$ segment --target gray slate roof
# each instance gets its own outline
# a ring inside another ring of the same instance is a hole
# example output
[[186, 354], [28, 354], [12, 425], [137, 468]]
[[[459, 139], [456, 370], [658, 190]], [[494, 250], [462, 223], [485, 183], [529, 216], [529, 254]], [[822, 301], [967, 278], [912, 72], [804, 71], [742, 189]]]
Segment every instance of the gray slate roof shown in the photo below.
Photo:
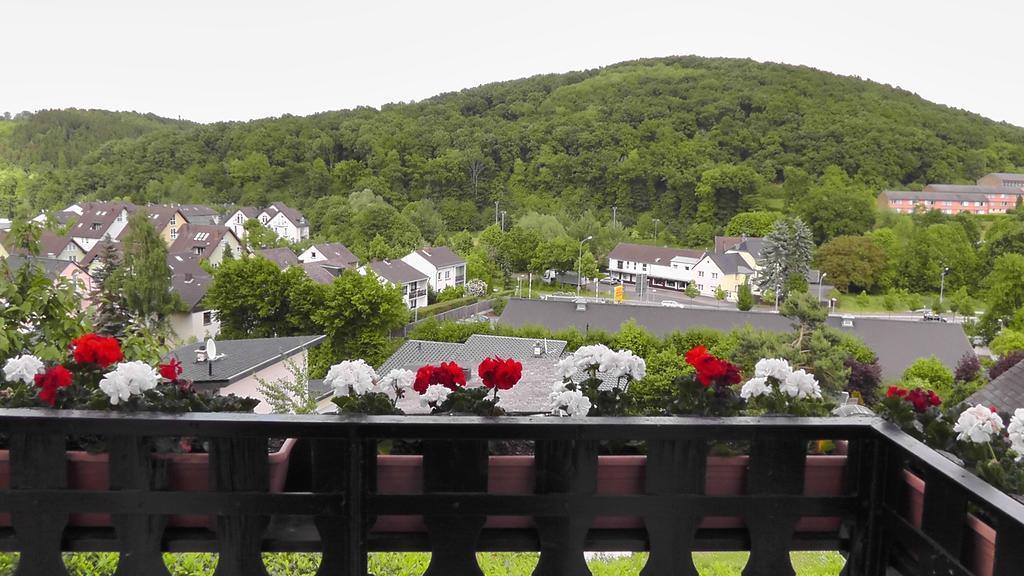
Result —
[[[46, 257], [30, 257], [33, 264], [41, 267], [46, 277], [52, 280], [57, 280], [68, 266], [77, 265], [69, 261]], [[7, 265], [11, 272], [17, 271], [29, 261], [29, 257], [18, 255], [11, 255], [6, 258]]]
[[283, 270], [291, 266], [300, 264], [298, 258], [290, 248], [268, 248], [258, 250], [258, 253], [263, 257], [269, 260]]
[[466, 260], [452, 251], [448, 247], [432, 247], [424, 248], [414, 251], [436, 268], [442, 268], [464, 264]]
[[1007, 412], [1011, 413], [1018, 408], [1024, 408], [1024, 362], [1019, 362], [984, 387], [969, 397], [966, 402], [972, 405], [980, 403], [990, 407], [994, 406], [1001, 412]]
[[[510, 299], [499, 321], [510, 326], [540, 326], [555, 330], [573, 326], [584, 332], [591, 328], [615, 333], [628, 320], [633, 319], [656, 335], [660, 336], [698, 326], [727, 331], [747, 325], [776, 332], [792, 331], [790, 319], [768, 312], [742, 312], [735, 310], [703, 309], [693, 308], [681, 309], [646, 306], [587, 303], [585, 312], [577, 311], [575, 302]], [[952, 370], [964, 354], [972, 349], [960, 325], [930, 322], [889, 320], [878, 318], [855, 318], [854, 328], [841, 328], [841, 317], [828, 317], [827, 324], [859, 337], [877, 354], [884, 379], [898, 378], [907, 367], [917, 359], [934, 355]]]
[[212, 283], [212, 276], [200, 266], [200, 256], [185, 254], [168, 254], [167, 259], [168, 266], [171, 270], [171, 282], [172, 290], [179, 295], [190, 311], [194, 312], [200, 309], [199, 305], [207, 293]]
[[750, 275], [754, 272], [748, 265], [746, 261], [736, 252], [724, 254], [707, 254], [706, 257], [711, 259], [720, 270], [725, 274], [731, 275], [740, 274]]
[[677, 248], [624, 243], [620, 243], [609, 254], [610, 259], [661, 265], [668, 266], [672, 258], [679, 256], [699, 259], [704, 254], [703, 250]]
[[91, 202], [82, 204], [83, 212], [71, 232], [72, 236], [81, 238], [98, 239], [103, 238], [108, 232], [113, 223], [123, 210], [130, 212], [135, 208], [133, 204], [125, 202]]
[[910, 200], [916, 202], [931, 201], [935, 202], [944, 201], [952, 201], [959, 202], [966, 201], [970, 202], [985, 201], [984, 195], [980, 195], [976, 193], [965, 193], [945, 191], [929, 191], [884, 191], [880, 194], [889, 200]]
[[386, 261], [377, 261], [371, 262], [368, 266], [379, 276], [390, 282], [399, 286], [403, 284], [426, 280], [428, 276], [400, 260], [388, 260]]
[[327, 261], [344, 265], [348, 267], [356, 267], [358, 264], [358, 259], [344, 244], [338, 243], [319, 243], [312, 246], [323, 256], [327, 258]]
[[408, 340], [401, 345], [397, 351], [378, 368], [379, 374], [385, 374], [393, 369], [405, 369], [414, 371], [427, 364], [437, 364], [456, 360], [459, 352], [464, 344], [458, 343], [439, 342], [416, 340]]
[[205, 347], [205, 342], [198, 342], [182, 346], [170, 352], [164, 359], [175, 357], [183, 364], [183, 378], [189, 379], [199, 386], [209, 388], [219, 388], [239, 380], [282, 361], [287, 357], [314, 346], [326, 338], [322, 335], [273, 338], [225, 340], [216, 341], [218, 354], [224, 354], [222, 358], [212, 363], [212, 376], [206, 363], [195, 363], [195, 351], [201, 347]]
[[924, 191], [929, 192], [955, 193], [973, 195], [985, 195], [992, 194], [1005, 193], [1008, 191], [1003, 187], [968, 185], [944, 184], [930, 184], [924, 187]]
[[321, 261], [319, 262], [312, 262], [301, 264], [307, 276], [312, 280], [320, 284], [331, 284], [338, 276], [333, 272], [337, 271], [339, 275], [343, 268], [334, 268], [330, 266], [329, 261]]

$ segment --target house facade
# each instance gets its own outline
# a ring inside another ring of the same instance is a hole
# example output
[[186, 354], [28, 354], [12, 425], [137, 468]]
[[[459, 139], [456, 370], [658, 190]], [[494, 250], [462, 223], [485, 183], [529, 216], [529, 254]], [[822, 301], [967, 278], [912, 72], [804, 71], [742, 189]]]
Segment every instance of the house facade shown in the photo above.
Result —
[[310, 230], [308, 222], [299, 211], [289, 207], [282, 202], [276, 202], [263, 210], [258, 217], [261, 224], [273, 231], [279, 238], [295, 243], [309, 238]]
[[245, 225], [248, 221], [259, 217], [260, 211], [254, 207], [240, 207], [228, 216], [225, 222], [225, 226], [231, 230], [235, 234], [237, 238], [242, 239], [246, 238], [247, 232], [245, 229]]
[[428, 302], [428, 276], [400, 260], [383, 260], [372, 262], [358, 269], [361, 274], [374, 273], [382, 284], [388, 284], [398, 287], [402, 293], [403, 301], [410, 310], [426, 306]]
[[629, 284], [634, 284], [642, 277], [646, 277], [648, 285], [683, 291], [693, 279], [693, 269], [703, 256], [705, 252], [698, 250], [620, 243], [609, 253], [608, 271], [611, 278]]
[[242, 250], [242, 244], [229, 229], [218, 225], [197, 225], [189, 223], [179, 228], [177, 240], [169, 247], [168, 254], [189, 255], [197, 256], [202, 260], [206, 260], [217, 267], [223, 260], [226, 253], [229, 249], [233, 257], [239, 257]]
[[205, 297], [212, 282], [212, 276], [200, 266], [200, 256], [179, 254], [167, 256], [167, 264], [171, 272], [171, 288], [179, 297], [186, 307], [185, 311], [172, 314], [169, 321], [176, 343], [186, 343], [215, 337], [219, 334], [220, 324], [215, 311], [205, 304]]
[[75, 225], [71, 229], [70, 236], [83, 250], [89, 251], [103, 238], [117, 239], [127, 225], [129, 213], [135, 209], [134, 205], [124, 202], [92, 202], [81, 205], [82, 211]]
[[170, 206], [150, 205], [145, 207], [149, 217], [149, 221], [154, 228], [167, 245], [170, 246], [178, 239], [178, 232], [183, 225], [189, 222], [178, 207]]
[[426, 275], [430, 286], [436, 293], [451, 287], [464, 287], [466, 283], [466, 260], [446, 247], [431, 247], [414, 251], [403, 257], [402, 261]]
[[693, 268], [693, 281], [702, 296], [714, 297], [718, 289], [724, 290], [727, 301], [736, 301], [739, 287], [748, 282], [752, 282], [755, 271], [745, 258], [738, 252], [727, 253], [707, 253]]
[[1016, 207], [1018, 201], [1024, 198], [1024, 174], [993, 173], [980, 178], [975, 185], [929, 184], [920, 191], [884, 191], [879, 194], [878, 201], [880, 207], [900, 213], [912, 213], [916, 210], [936, 210], [949, 215], [955, 215], [960, 213], [983, 214], [1002, 214]]
[[82, 310], [88, 308], [91, 304], [90, 296], [94, 286], [92, 277], [86, 269], [74, 262], [53, 258], [35, 256], [29, 257], [15, 254], [5, 257], [5, 261], [12, 272], [17, 270], [31, 262], [32, 264], [40, 267], [46, 276], [56, 285], [63, 283], [73, 286]]
[[320, 262], [329, 262], [333, 265], [342, 266], [349, 268], [358, 268], [359, 264], [358, 258], [344, 245], [340, 243], [322, 243], [312, 245], [298, 255], [298, 260], [303, 263]]

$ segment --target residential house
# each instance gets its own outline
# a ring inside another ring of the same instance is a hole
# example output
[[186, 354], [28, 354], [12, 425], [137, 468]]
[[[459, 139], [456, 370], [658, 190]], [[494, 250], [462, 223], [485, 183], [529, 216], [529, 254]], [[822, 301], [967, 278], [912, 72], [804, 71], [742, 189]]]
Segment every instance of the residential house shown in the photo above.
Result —
[[258, 390], [260, 381], [273, 382], [282, 379], [290, 380], [294, 377], [289, 369], [289, 363], [301, 368], [308, 365], [308, 351], [326, 339], [323, 335], [304, 336], [216, 341], [218, 359], [201, 360], [197, 350], [202, 349], [205, 357], [205, 342], [192, 343], [174, 349], [165, 359], [176, 358], [182, 363], [183, 372], [182, 377], [192, 381], [194, 386], [201, 390], [215, 391], [222, 396], [232, 394], [261, 400], [254, 412], [263, 414], [271, 412], [271, 406], [265, 402]]
[[299, 211], [289, 207], [282, 202], [275, 202], [263, 210], [258, 217], [261, 224], [273, 231], [280, 238], [295, 243], [309, 238], [310, 230], [308, 222]]
[[292, 250], [288, 248], [269, 248], [257, 250], [258, 254], [274, 263], [282, 270], [284, 270], [291, 266], [295, 266], [301, 264], [298, 258]]
[[[662, 337], [697, 326], [726, 331], [747, 326], [774, 332], [792, 332], [792, 320], [771, 312], [742, 312], [734, 309], [696, 308], [679, 309], [656, 306], [628, 306], [592, 303], [580, 304], [570, 301], [512, 299], [507, 304], [498, 323], [513, 327], [540, 326], [553, 330], [575, 327], [581, 331], [598, 330], [616, 333], [624, 323], [633, 320], [655, 335]], [[952, 371], [964, 354], [973, 350], [960, 325], [935, 322], [911, 322], [881, 318], [860, 318], [831, 316], [826, 319], [827, 325], [860, 338], [877, 354], [884, 381], [899, 379], [906, 368], [919, 358], [935, 356]]]
[[1018, 190], [1024, 189], [1024, 174], [1018, 173], [990, 173], [976, 180], [978, 186], [999, 187], [1008, 188]]
[[620, 243], [609, 254], [608, 270], [610, 278], [634, 285], [641, 278], [647, 278], [647, 285], [677, 290], [684, 290], [693, 278], [692, 269], [704, 255], [703, 251], [699, 250]]
[[216, 225], [220, 224], [220, 214], [214, 209], [206, 205], [194, 204], [167, 204], [161, 206], [177, 209], [185, 219], [187, 223], [199, 225]]
[[[61, 236], [50, 230], [43, 229], [40, 235], [38, 256], [73, 262], [80, 262], [87, 252], [68, 236]], [[0, 231], [0, 257], [5, 257], [10, 254], [16, 254], [27, 255], [26, 251], [17, 249], [9, 245], [6, 232]]]
[[16, 254], [7, 256], [4, 260], [9, 270], [13, 273], [30, 262], [34, 265], [41, 267], [47, 277], [55, 284], [64, 282], [74, 286], [80, 301], [81, 308], [85, 309], [91, 304], [90, 295], [93, 289], [92, 277], [87, 270], [77, 263], [71, 261], [53, 258], [33, 256], [25, 256]]
[[329, 261], [334, 265], [338, 265], [350, 268], [356, 268], [360, 265], [358, 259], [345, 245], [338, 243], [321, 243], [310, 246], [298, 256], [299, 261], [303, 263]]
[[[179, 207], [175, 206], [157, 205], [150, 205], [145, 207], [149, 217], [149, 221], [154, 228], [167, 245], [170, 246], [178, 239], [178, 232], [182, 225], [189, 223]], [[123, 238], [118, 237], [118, 240], [123, 240]]]
[[225, 227], [217, 225], [200, 225], [189, 223], [179, 228], [177, 240], [170, 247], [168, 251], [171, 254], [188, 254], [195, 255], [215, 266], [220, 265], [228, 249], [235, 258], [241, 255], [242, 247], [241, 243], [233, 233]]
[[244, 225], [250, 220], [258, 218], [260, 212], [257, 208], [249, 206], [237, 208], [225, 221], [225, 226], [229, 228], [235, 234], [237, 238], [242, 239], [246, 238], [247, 232]]
[[99, 258], [107, 246], [112, 246], [118, 259], [123, 258], [123, 248], [121, 243], [108, 239], [103, 239], [91, 248], [82, 258], [79, 263], [84, 268], [89, 271], [90, 274], [94, 274], [99, 266]]
[[84, 251], [89, 251], [103, 238], [117, 239], [127, 225], [129, 213], [135, 209], [135, 205], [125, 202], [91, 202], [83, 205], [81, 214], [76, 223], [71, 229], [70, 236]]
[[1000, 411], [1012, 414], [1016, 410], [1024, 407], [1024, 362], [1018, 362], [965, 400], [968, 405], [982, 404], [991, 408], [994, 407]]
[[466, 260], [446, 247], [430, 247], [416, 250], [403, 257], [402, 261], [428, 276], [430, 286], [436, 293], [451, 287], [464, 287], [466, 283]]
[[65, 225], [81, 216], [83, 212], [83, 206], [78, 204], [72, 204], [72, 205], [60, 211], [44, 211], [31, 219], [34, 222], [45, 226], [49, 221], [62, 226]]
[[427, 306], [428, 282], [428, 276], [400, 260], [383, 260], [372, 262], [365, 266], [359, 268], [359, 272], [364, 275], [372, 271], [378, 278], [382, 284], [390, 284], [397, 287], [401, 290], [404, 303], [411, 309]]
[[725, 292], [726, 300], [733, 301], [737, 299], [739, 286], [752, 281], [755, 271], [752, 265], [741, 253], [733, 251], [725, 253], [707, 253], [692, 269], [693, 280], [702, 296], [714, 297], [719, 287]]
[[200, 266], [201, 257], [195, 255], [179, 254], [167, 256], [167, 264], [171, 272], [171, 290], [179, 296], [187, 310], [170, 315], [170, 324], [177, 342], [188, 342], [216, 337], [220, 329], [220, 324], [215, 312], [205, 304], [205, 297], [212, 283], [212, 276]]
[[307, 276], [315, 282], [326, 285], [330, 284], [348, 268], [335, 266], [326, 261], [308, 262], [301, 265]]

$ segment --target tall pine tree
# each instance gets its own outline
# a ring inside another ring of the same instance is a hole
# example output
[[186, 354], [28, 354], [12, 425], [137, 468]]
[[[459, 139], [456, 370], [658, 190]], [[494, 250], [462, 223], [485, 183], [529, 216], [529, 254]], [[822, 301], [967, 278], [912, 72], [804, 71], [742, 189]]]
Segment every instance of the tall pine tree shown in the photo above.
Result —
[[779, 291], [778, 297], [785, 299], [788, 279], [795, 276], [803, 277], [809, 271], [814, 245], [810, 229], [798, 218], [780, 219], [775, 225], [772, 231], [765, 239], [761, 254], [761, 268], [755, 281], [761, 291]]
[[121, 339], [125, 336], [130, 320], [125, 310], [125, 305], [118, 285], [118, 275], [120, 268], [120, 258], [115, 244], [107, 239], [100, 243], [100, 250], [92, 273], [93, 285], [90, 296], [95, 312], [94, 324], [96, 333], [105, 336]]

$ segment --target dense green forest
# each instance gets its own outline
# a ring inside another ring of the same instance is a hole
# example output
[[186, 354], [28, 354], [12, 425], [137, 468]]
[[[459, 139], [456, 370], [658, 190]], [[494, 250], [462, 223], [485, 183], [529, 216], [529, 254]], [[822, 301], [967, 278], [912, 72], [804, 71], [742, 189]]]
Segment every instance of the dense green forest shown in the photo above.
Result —
[[[277, 199], [302, 207], [312, 215], [350, 213], [341, 203], [353, 192], [369, 189], [399, 211], [415, 201], [432, 200], [446, 230], [479, 229], [494, 221], [494, 201], [513, 218], [531, 212], [573, 217], [589, 209], [610, 215], [610, 206], [617, 206], [620, 221], [631, 225], [644, 216], [660, 219], [664, 232], [680, 240], [705, 239], [741, 210], [805, 208], [824, 178], [829, 188], [858, 199], [849, 209], [857, 212], [879, 188], [968, 181], [990, 171], [1024, 170], [1024, 130], [928, 102], [913, 94], [879, 84], [802, 67], [739, 60], [679, 57], [628, 62], [593, 70], [541, 76], [486, 85], [413, 103], [244, 122], [201, 125], [138, 114], [85, 110], [43, 111], [0, 121], [0, 216], [60, 206], [85, 198], [126, 198], [138, 203], [168, 201], [261, 205]], [[816, 230], [817, 239], [866, 229]]]

